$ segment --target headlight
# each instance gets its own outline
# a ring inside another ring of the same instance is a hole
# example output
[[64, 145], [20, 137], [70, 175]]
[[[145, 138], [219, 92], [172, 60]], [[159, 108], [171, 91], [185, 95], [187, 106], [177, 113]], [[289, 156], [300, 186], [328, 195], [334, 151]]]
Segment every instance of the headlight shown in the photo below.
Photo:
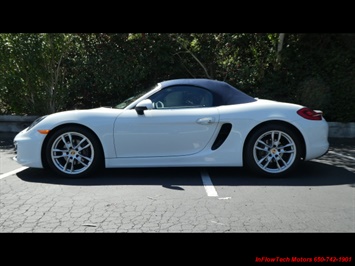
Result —
[[44, 116], [42, 116], [34, 120], [31, 125], [27, 128], [27, 132], [28, 131], [41, 121], [48, 116], [46, 115]]

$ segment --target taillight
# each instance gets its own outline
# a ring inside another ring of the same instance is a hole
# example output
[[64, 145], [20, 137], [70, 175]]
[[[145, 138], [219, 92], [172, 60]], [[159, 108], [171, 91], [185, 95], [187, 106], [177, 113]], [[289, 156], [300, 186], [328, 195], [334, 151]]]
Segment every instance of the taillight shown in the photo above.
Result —
[[306, 119], [311, 120], [322, 120], [322, 111], [310, 109], [310, 108], [305, 107], [300, 109], [297, 112], [297, 114]]

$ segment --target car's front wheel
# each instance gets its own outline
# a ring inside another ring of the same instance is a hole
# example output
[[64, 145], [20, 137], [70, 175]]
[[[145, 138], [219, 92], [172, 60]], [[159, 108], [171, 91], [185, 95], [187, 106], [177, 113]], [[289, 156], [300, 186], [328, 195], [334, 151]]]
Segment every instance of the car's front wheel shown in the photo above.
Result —
[[76, 126], [72, 126], [70, 127], [65, 127], [58, 130], [50, 136], [45, 149], [45, 153], [48, 165], [53, 171], [63, 176], [73, 178], [77, 178], [90, 175], [99, 168], [102, 162], [102, 153], [100, 145], [95, 135], [87, 129]]
[[251, 136], [246, 144], [244, 155], [245, 165], [251, 170], [259, 174], [274, 177], [278, 177], [283, 176], [293, 171], [300, 161], [301, 153], [301, 147], [299, 137], [293, 130], [286, 126], [277, 124], [270, 124], [256, 130]]

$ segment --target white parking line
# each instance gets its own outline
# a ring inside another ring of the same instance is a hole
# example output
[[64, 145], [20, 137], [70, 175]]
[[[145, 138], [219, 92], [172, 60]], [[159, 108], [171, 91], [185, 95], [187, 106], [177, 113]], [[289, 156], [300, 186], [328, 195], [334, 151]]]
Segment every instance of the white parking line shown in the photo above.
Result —
[[203, 183], [208, 196], [213, 197], [214, 197], [218, 196], [217, 192], [214, 187], [209, 175], [207, 171], [206, 170], [202, 170], [201, 173], [202, 181]]
[[29, 167], [22, 167], [17, 169], [16, 169], [12, 171], [5, 173], [1, 175], [0, 174], [0, 179], [4, 178], [8, 176], [13, 175], [24, 170], [28, 168]]
[[353, 157], [344, 155], [333, 151], [328, 151], [328, 153], [334, 154], [348, 159], [355, 160], [355, 158]]

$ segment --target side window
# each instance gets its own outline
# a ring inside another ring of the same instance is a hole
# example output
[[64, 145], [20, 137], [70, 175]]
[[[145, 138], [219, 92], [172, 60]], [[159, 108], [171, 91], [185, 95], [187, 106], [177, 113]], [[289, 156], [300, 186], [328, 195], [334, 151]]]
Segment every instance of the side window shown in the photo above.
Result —
[[179, 108], [194, 108], [209, 107], [213, 106], [213, 97], [211, 93], [207, 90], [199, 87], [193, 86], [189, 86], [174, 86], [164, 89], [156, 94], [152, 95], [150, 98], [152, 101], [155, 109], [160, 109], [164, 108], [165, 109], [170, 108], [168, 109]]

